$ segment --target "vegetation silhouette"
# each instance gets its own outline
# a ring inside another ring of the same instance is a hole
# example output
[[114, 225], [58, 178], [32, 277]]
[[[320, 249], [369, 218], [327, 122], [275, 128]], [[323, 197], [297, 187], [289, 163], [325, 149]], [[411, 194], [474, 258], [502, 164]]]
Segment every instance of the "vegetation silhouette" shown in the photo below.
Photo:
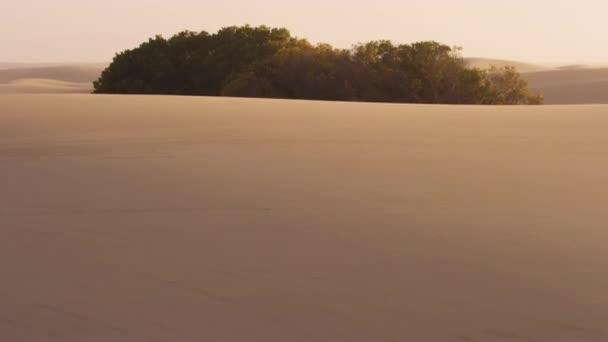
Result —
[[525, 104], [542, 104], [542, 95], [529, 93], [527, 83], [513, 67], [507, 67], [484, 70], [468, 67], [460, 54], [460, 48], [454, 48], [431, 41], [397, 45], [385, 40], [357, 44], [350, 49], [338, 49], [326, 44], [313, 45], [306, 40], [293, 37], [287, 29], [266, 27], [235, 26], [224, 28], [215, 33], [183, 31], [168, 39], [158, 36], [150, 39], [134, 49], [120, 52], [94, 83], [94, 93], [157, 94], [251, 97], [321, 100], [446, 104], [491, 104], [502, 105]]

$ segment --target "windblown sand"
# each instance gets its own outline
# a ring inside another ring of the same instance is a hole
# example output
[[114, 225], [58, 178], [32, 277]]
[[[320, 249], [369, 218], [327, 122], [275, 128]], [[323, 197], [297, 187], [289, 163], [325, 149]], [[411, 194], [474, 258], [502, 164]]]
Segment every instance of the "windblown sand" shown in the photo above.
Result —
[[351, 341], [608, 341], [608, 209], [608, 106], [472, 107], [397, 105], [178, 97], [63, 95], [2, 95], [0, 105], [0, 341]]

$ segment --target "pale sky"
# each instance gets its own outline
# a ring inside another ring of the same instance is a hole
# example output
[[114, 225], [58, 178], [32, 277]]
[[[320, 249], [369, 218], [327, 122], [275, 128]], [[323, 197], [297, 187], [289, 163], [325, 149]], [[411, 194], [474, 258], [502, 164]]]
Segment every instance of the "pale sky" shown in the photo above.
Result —
[[299, 1], [277, 0], [1, 0], [0, 5], [0, 62], [109, 62], [116, 52], [134, 47], [151, 36], [158, 34], [169, 36], [184, 29], [213, 32], [224, 26], [248, 24], [286, 27], [296, 36], [306, 38], [313, 42], [326, 42], [338, 47], [350, 47], [353, 43], [375, 39], [390, 39], [395, 42], [406, 43], [423, 40], [434, 40], [450, 45], [463, 46], [465, 56], [501, 58], [540, 63], [581, 63], [608, 64], [608, 0], [375, 0], [371, 1], [351, 0], [313, 0]]

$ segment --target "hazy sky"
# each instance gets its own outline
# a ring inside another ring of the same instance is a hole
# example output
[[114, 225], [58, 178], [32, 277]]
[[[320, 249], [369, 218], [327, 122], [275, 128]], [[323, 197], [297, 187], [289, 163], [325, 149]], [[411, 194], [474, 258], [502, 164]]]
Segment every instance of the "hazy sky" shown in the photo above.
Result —
[[299, 1], [277, 0], [1, 0], [0, 5], [0, 62], [19, 62], [110, 61], [115, 52], [136, 46], [142, 41], [156, 34], [170, 35], [183, 29], [214, 31], [223, 26], [249, 24], [262, 24], [288, 27], [295, 36], [308, 38], [313, 42], [327, 42], [339, 47], [348, 47], [358, 41], [386, 38], [398, 42], [410, 42], [422, 40], [436, 40], [446, 44], [463, 46], [465, 56], [494, 57], [546, 63], [608, 63], [608, 0], [372, 0], [313, 0]]

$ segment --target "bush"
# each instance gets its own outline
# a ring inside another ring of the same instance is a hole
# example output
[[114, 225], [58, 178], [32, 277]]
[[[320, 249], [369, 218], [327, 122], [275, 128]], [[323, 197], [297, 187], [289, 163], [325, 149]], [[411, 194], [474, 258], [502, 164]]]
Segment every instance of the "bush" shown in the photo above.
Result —
[[460, 55], [460, 49], [433, 42], [420, 42], [412, 44], [395, 45], [389, 41], [375, 41], [356, 45], [351, 49], [336, 49], [326, 44], [312, 45], [306, 40], [292, 37], [288, 30], [265, 27], [226, 27], [214, 34], [184, 31], [168, 39], [157, 36], [135, 48], [117, 54], [111, 64], [94, 83], [94, 93], [166, 94], [286, 98], [322, 100], [461, 104], [541, 104], [544, 98], [539, 94], [530, 94], [527, 83], [512, 67], [484, 70], [468, 68]]

